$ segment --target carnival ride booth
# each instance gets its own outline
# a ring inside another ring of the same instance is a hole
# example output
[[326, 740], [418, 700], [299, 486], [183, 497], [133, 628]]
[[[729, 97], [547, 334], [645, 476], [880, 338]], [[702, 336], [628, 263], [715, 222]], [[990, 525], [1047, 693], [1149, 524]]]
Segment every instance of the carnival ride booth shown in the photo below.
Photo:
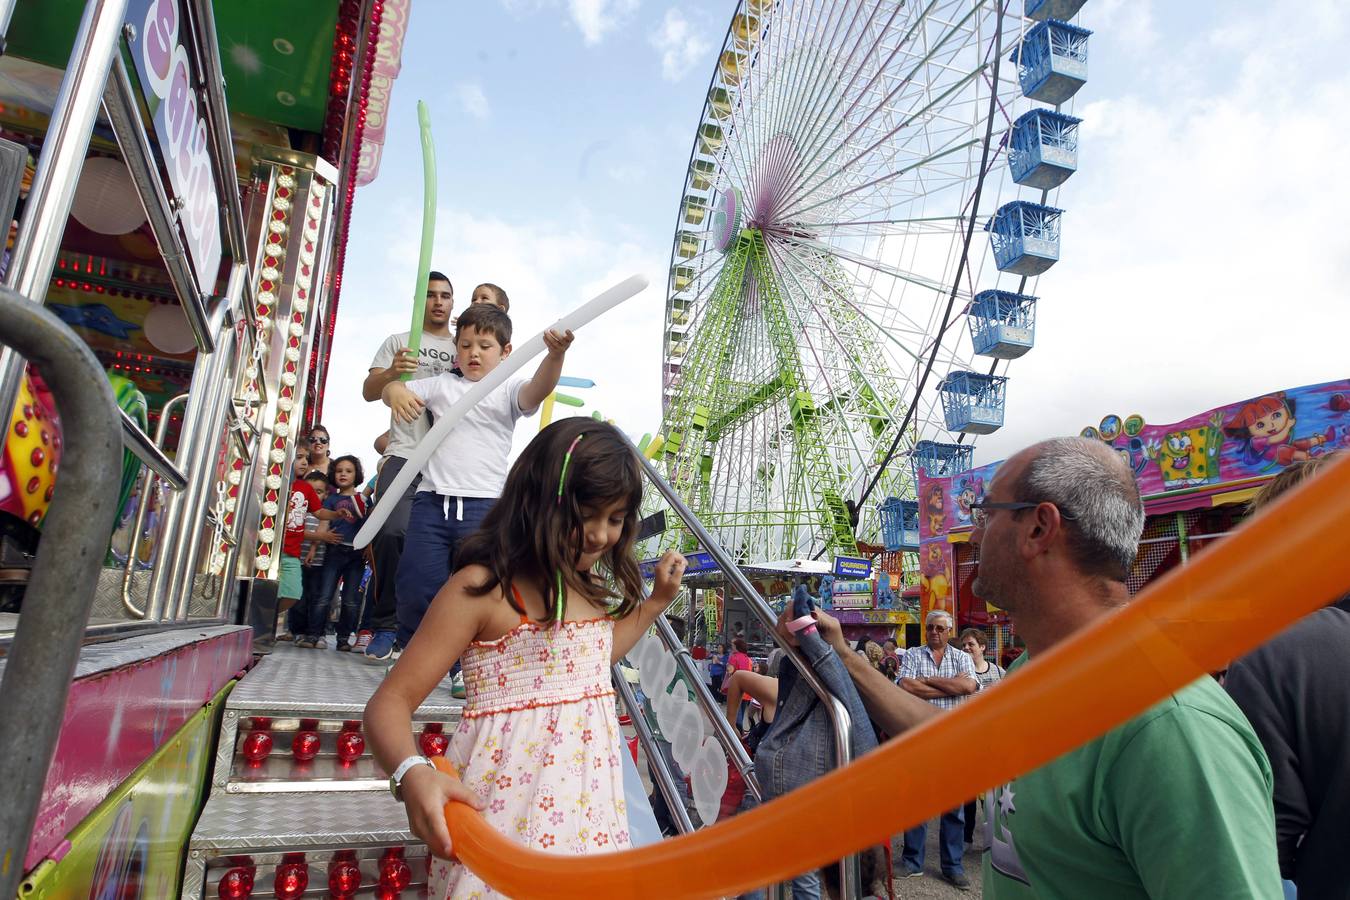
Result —
[[[361, 4], [309, 1], [282, 17], [268, 13], [268, 4], [130, 0], [114, 33], [81, 32], [82, 2], [18, 3], [8, 30], [0, 77], [0, 160], [19, 159], [18, 166], [0, 166], [0, 214], [21, 224], [12, 233], [4, 277], [75, 330], [107, 372], [123, 415], [126, 455], [110, 548], [91, 620], [98, 625], [159, 618], [171, 589], [153, 574], [163, 556], [188, 557], [176, 580], [193, 582], [190, 601], [178, 611], [217, 615], [226, 609], [225, 572], [259, 555], [270, 573], [282, 528], [249, 497], [286, 478], [297, 434], [318, 412], [341, 279], [341, 258], [352, 188], [374, 176], [382, 127], [359, 135], [369, 114], [368, 75], [352, 72]], [[0, 401], [9, 414], [0, 515], [0, 569], [8, 609], [18, 610], [60, 466], [63, 428], [39, 373], [7, 352]], [[93, 86], [70, 108], [63, 73], [72, 51], [87, 47], [108, 56], [106, 91]], [[80, 117], [93, 120], [87, 142], [70, 132]], [[180, 522], [209, 520], [208, 526], [173, 535]], [[206, 459], [215, 469], [211, 483], [201, 476]], [[357, 139], [365, 139], [366, 156], [358, 163]]]
[[[28, 729], [0, 727], [7, 758], [27, 760], [2, 828], [15, 857], [0, 875], [5, 896], [177, 896], [190, 855], [188, 895], [236, 896], [212, 850], [186, 851], [206, 794], [248, 793], [259, 802], [233, 814], [285, 805], [268, 791], [319, 777], [384, 783], [358, 732], [318, 716], [277, 720], [223, 709], [238, 677], [253, 665], [253, 629], [236, 624], [250, 612], [273, 612], [291, 464], [299, 437], [321, 413], [353, 198], [378, 172], [385, 116], [407, 22], [407, 0], [298, 0], [281, 8], [262, 0], [32, 0], [0, 10], [0, 217], [13, 223], [2, 266], [7, 299], [32, 305], [34, 319], [91, 371], [104, 370], [121, 424], [116, 496], [84, 519], [80, 546], [102, 545], [94, 557], [62, 558], [77, 535], [43, 530], [49, 504], [58, 504], [82, 426], [51, 399], [59, 390], [9, 346], [0, 347], [0, 408], [6, 429], [0, 479], [0, 664], [6, 696], [36, 703]], [[278, 858], [257, 860], [269, 877], [284, 869], [275, 896], [290, 896], [280, 850], [305, 837], [279, 838], [276, 812], [267, 812], [268, 835], [239, 837], [231, 847], [268, 845]], [[96, 556], [86, 590], [41, 591], [55, 567], [68, 575]], [[453, 720], [449, 692], [424, 709], [419, 730], [434, 735]], [[368, 853], [377, 868], [406, 870], [404, 840], [391, 840]], [[34, 630], [34, 607], [61, 611], [43, 634]], [[301, 682], [293, 682], [293, 712], [315, 705]], [[286, 744], [287, 766], [273, 766], [272, 741]], [[231, 780], [229, 762], [236, 758], [247, 778]]]

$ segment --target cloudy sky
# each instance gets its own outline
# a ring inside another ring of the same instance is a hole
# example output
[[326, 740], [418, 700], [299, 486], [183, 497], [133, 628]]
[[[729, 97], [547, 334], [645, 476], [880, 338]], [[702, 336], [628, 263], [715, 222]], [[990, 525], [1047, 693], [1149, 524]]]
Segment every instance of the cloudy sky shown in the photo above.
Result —
[[[1092, 30], [1090, 80], [1075, 100], [1082, 119], [1079, 171], [1058, 195], [1065, 212], [1061, 261], [1040, 280], [1037, 346], [1011, 367], [1006, 427], [977, 443], [976, 463], [996, 460], [1039, 437], [1076, 431], [1110, 413], [1141, 413], [1150, 423], [1164, 423], [1269, 390], [1348, 377], [1350, 241], [1345, 223], [1350, 191], [1340, 171], [1349, 137], [1350, 73], [1341, 62], [1350, 30], [1350, 7], [1334, 2], [1089, 0], [1078, 20]], [[435, 267], [452, 275], [459, 308], [476, 282], [495, 281], [509, 290], [517, 333], [522, 340], [609, 284], [635, 272], [648, 275], [654, 287], [580, 334], [565, 372], [598, 382], [585, 399], [636, 437], [659, 427], [662, 315], [670, 246], [694, 127], [733, 3], [704, 0], [488, 0], [473, 3], [415, 2], [379, 178], [357, 193], [325, 417], [338, 453], [354, 451], [373, 464], [372, 440], [388, 423], [384, 407], [360, 400], [360, 383], [382, 338], [408, 325], [420, 227], [422, 188], [415, 105], [420, 98], [431, 106], [440, 171]], [[535, 429], [522, 424], [518, 445]]]

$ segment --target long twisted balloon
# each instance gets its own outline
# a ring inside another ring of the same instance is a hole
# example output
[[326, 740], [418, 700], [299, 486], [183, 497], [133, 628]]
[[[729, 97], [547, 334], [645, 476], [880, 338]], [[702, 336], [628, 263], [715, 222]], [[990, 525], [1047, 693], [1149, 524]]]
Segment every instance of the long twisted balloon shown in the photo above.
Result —
[[[439, 417], [430, 431], [413, 450], [405, 464], [386, 489], [353, 541], [353, 546], [358, 549], [365, 547], [375, 536], [410, 483], [424, 467], [431, 455], [444, 439], [446, 434], [485, 396], [545, 349], [542, 331], [517, 348], [494, 369], [467, 391], [444, 416]], [[555, 331], [577, 330], [611, 308], [637, 294], [647, 287], [648, 279], [636, 274], [610, 288], [550, 326]]]
[[[677, 900], [728, 896], [791, 877], [877, 843], [1093, 739], [1209, 671], [1217, 669], [1350, 588], [1350, 456], [1284, 495], [1226, 539], [1155, 582], [1126, 606], [1024, 665], [1012, 678], [789, 795], [695, 833], [624, 852], [579, 856], [540, 853], [523, 847], [496, 831], [478, 812], [461, 803], [444, 808], [456, 856], [495, 889], [520, 899], [587, 900], [654, 895]], [[942, 778], [923, 763], [942, 761]], [[1270, 591], [1271, 577], [1278, 572], [1280, 591]], [[990, 752], [990, 734], [999, 735], [997, 748]], [[453, 775], [443, 758], [436, 757], [437, 766]]]
[[[428, 108], [424, 102], [419, 100], [417, 106], [422, 154], [424, 181], [424, 195], [421, 242], [417, 276], [414, 288], [412, 321], [410, 328], [409, 347], [414, 358], [418, 356], [422, 334], [427, 286], [430, 269], [430, 258], [434, 241], [437, 198], [437, 180], [435, 154]], [[404, 373], [399, 380], [408, 381], [412, 373]]]

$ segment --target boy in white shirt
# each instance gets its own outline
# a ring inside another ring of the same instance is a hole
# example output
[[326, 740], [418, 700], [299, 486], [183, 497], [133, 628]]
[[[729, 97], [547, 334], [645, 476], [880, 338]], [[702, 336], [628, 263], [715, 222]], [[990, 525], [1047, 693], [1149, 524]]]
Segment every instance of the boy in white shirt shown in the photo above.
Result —
[[[396, 586], [399, 646], [407, 646], [436, 593], [454, 570], [454, 554], [461, 540], [473, 533], [498, 497], [506, 478], [515, 422], [521, 415], [531, 415], [557, 385], [566, 352], [574, 338], [570, 330], [561, 335], [551, 329], [544, 338], [548, 351], [532, 378], [513, 377], [483, 398], [449, 433], [428, 461], [412, 505]], [[445, 415], [457, 401], [511, 353], [511, 321], [499, 307], [484, 303], [472, 305], [460, 316], [456, 328], [457, 363], [462, 374], [445, 373], [435, 377], [405, 383], [393, 381], [383, 389], [382, 397], [398, 421], [414, 421], [426, 410], [436, 417]]]

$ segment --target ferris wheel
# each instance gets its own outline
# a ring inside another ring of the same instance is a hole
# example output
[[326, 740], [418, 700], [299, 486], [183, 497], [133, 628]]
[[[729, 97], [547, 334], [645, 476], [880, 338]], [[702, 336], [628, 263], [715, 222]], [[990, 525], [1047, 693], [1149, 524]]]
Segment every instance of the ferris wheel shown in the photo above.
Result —
[[[1026, 19], [1001, 0], [741, 0], [731, 21], [697, 128], [673, 239], [663, 364], [663, 417], [657, 462], [710, 531], [745, 563], [857, 550], [858, 539], [880, 543], [878, 501], [914, 497], [914, 450], [952, 466], [969, 462], [970, 437], [1001, 425], [1006, 366], [1031, 346], [1034, 304], [1027, 282], [1057, 259], [1059, 211], [1045, 201], [1072, 169], [1078, 120], [1057, 111], [1086, 76], [1086, 30], [1049, 17], [1072, 17], [1083, 0], [1027, 0]], [[1017, 115], [1037, 97], [1054, 106]], [[1012, 156], [1022, 169], [1009, 175]]]

